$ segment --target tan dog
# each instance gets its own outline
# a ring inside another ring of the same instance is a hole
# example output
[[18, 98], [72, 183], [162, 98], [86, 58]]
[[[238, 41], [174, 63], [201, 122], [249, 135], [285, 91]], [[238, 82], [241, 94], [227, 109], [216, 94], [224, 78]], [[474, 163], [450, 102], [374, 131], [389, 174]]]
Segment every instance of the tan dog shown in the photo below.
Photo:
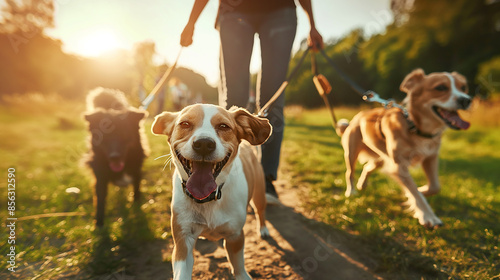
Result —
[[[406, 76], [399, 89], [407, 93], [407, 117], [402, 110], [397, 108], [386, 109], [378, 108], [358, 113], [349, 124], [346, 120], [339, 120], [337, 133], [342, 136], [342, 143], [345, 153], [346, 170], [347, 197], [356, 194], [357, 190], [353, 187], [355, 165], [357, 160], [365, 164], [357, 184], [357, 189], [362, 191], [366, 186], [366, 178], [376, 169], [381, 167], [398, 182], [405, 191], [410, 208], [421, 225], [428, 227], [442, 226], [442, 221], [435, 215], [424, 196], [430, 196], [436, 194], [440, 191], [440, 184], [438, 178], [438, 155], [443, 131], [448, 127], [455, 129], [467, 129], [470, 124], [459, 117], [457, 110], [466, 110], [472, 101], [467, 94], [468, 89], [465, 77], [455, 72], [451, 73], [433, 73], [426, 76], [422, 69], [418, 69]], [[421, 163], [429, 183], [419, 188], [413, 180], [409, 171], [410, 165]]]
[[176, 168], [173, 178], [173, 195], [171, 208], [172, 216], [171, 226], [175, 245], [172, 258], [174, 274], [174, 279], [191, 279], [194, 261], [193, 256], [193, 248], [199, 235], [211, 240], [225, 239], [225, 248], [236, 279], [251, 279], [244, 267], [244, 240], [243, 227], [245, 223], [248, 205], [250, 201], [258, 216], [260, 234], [264, 237], [269, 235], [265, 222], [265, 180], [262, 166], [254, 154], [250, 145], [259, 145], [264, 143], [271, 134], [272, 129], [267, 119], [255, 117], [243, 109], [228, 111], [219, 106], [198, 104], [184, 108], [181, 112], [175, 113], [164, 112], [156, 117], [151, 131], [157, 135], [167, 135], [173, 162]]

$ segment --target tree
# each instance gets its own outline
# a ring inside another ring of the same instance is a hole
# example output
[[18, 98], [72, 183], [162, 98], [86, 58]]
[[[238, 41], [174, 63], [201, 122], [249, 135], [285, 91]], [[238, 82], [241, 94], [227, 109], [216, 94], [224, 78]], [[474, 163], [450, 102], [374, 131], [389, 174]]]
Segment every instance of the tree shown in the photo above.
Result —
[[402, 25], [403, 24], [408, 21], [409, 17], [409, 14], [412, 8], [415, 1], [416, 0], [391, 0], [391, 2], [390, 7], [393, 14], [394, 19], [394, 23], [398, 26]]
[[6, 0], [5, 5], [2, 9], [2, 19], [0, 26], [0, 32], [5, 33], [32, 34], [41, 34], [45, 28], [49, 28], [54, 26], [54, 5], [53, 0]]
[[423, 68], [426, 72], [445, 71], [458, 71], [466, 76], [472, 89], [476, 87], [475, 82], [479, 65], [483, 62], [500, 53], [500, 36], [495, 28], [495, 19], [498, 15], [499, 3], [488, 3], [484, 1], [452, 0], [435, 1], [431, 0], [416, 0], [408, 13], [407, 21], [400, 25], [395, 23], [389, 26], [384, 34], [375, 36], [366, 42], [361, 48], [360, 54], [365, 64], [365, 68], [370, 74], [374, 83], [374, 88], [387, 97], [400, 94], [398, 88], [402, 78], [414, 68]]

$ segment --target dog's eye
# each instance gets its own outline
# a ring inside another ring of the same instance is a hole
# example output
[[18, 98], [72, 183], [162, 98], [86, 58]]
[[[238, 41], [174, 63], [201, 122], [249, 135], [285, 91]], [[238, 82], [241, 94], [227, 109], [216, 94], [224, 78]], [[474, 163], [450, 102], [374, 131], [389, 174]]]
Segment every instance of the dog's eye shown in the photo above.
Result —
[[185, 121], [181, 122], [180, 121], [179, 125], [181, 128], [185, 128], [186, 129], [191, 127], [191, 124], [189, 122]]
[[221, 130], [230, 130], [230, 126], [224, 123], [222, 123], [218, 125], [217, 128]]
[[441, 91], [447, 91], [448, 89], [448, 87], [444, 85], [439, 85], [433, 89], [436, 89], [434, 90]]

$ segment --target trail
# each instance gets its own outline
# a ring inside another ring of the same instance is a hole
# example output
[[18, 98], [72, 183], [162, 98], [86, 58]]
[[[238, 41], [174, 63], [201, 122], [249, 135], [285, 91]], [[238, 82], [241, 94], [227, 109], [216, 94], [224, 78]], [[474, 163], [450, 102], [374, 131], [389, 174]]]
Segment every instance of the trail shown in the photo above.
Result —
[[[300, 211], [300, 201], [298, 193], [292, 188], [278, 182], [277, 189], [283, 205], [277, 206], [267, 206], [267, 224], [272, 238], [264, 240], [260, 238], [256, 230], [257, 223], [253, 213], [248, 213], [245, 228], [245, 266], [250, 275], [255, 279], [312, 279], [316, 280], [329, 279], [351, 279], [356, 280], [383, 279], [371, 272], [376, 265], [374, 261], [358, 255], [350, 250], [356, 244], [348, 244], [349, 240], [344, 233], [339, 232], [325, 231], [318, 228], [318, 222], [306, 218]], [[229, 263], [221, 243], [214, 249], [216, 245], [207, 241], [200, 241], [197, 247], [202, 251], [214, 251], [203, 255], [195, 249], [195, 267], [193, 273], [193, 279], [232, 279]]]

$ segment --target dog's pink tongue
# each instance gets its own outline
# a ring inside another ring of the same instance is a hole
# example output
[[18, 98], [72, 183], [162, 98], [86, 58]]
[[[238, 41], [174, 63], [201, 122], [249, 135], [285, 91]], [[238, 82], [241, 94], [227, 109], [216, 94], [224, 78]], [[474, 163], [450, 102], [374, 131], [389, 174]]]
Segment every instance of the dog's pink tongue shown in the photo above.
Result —
[[461, 129], [465, 130], [469, 128], [470, 127], [470, 123], [466, 121], [465, 121], [458, 116], [458, 113], [457, 115], [453, 117], [454, 122], [455, 120], [455, 125]]
[[124, 166], [124, 162], [123, 161], [119, 161], [117, 162], [110, 162], [109, 165], [112, 170], [113, 171], [115, 172], [119, 172], [123, 170]]
[[192, 161], [192, 173], [187, 182], [186, 187], [193, 197], [199, 200], [203, 199], [209, 196], [217, 187], [214, 177], [212, 172], [213, 164], [206, 162], [198, 162]]
[[455, 112], [447, 111], [445, 114], [446, 119], [447, 119], [455, 126], [461, 129], [465, 130], [469, 128], [470, 127], [470, 123], [461, 119], [457, 112]]

